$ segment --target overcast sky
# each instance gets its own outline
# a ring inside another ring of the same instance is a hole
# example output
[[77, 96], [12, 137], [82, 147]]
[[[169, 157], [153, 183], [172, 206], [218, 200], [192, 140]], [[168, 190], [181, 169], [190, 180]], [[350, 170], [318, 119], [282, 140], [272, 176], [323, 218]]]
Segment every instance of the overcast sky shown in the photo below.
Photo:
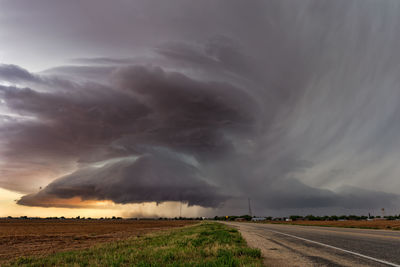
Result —
[[45, 216], [64, 213], [97, 216], [112, 214], [127, 216], [176, 216], [177, 208], [183, 202], [187, 216], [247, 213], [247, 198], [251, 198], [254, 212], [258, 215], [378, 213], [382, 207], [392, 213], [398, 213], [400, 182], [400, 55], [398, 51], [400, 44], [400, 3], [396, 0], [332, 0], [202, 1], [55, 0], [0, 0], [0, 179], [2, 215], [12, 211], [24, 214], [40, 213]]

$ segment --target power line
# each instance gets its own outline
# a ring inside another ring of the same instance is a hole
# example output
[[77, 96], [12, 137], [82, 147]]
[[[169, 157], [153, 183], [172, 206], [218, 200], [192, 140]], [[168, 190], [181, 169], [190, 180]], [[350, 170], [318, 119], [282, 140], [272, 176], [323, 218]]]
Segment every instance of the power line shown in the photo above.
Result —
[[249, 214], [252, 218], [252, 212], [250, 198], [248, 198], [248, 204]]

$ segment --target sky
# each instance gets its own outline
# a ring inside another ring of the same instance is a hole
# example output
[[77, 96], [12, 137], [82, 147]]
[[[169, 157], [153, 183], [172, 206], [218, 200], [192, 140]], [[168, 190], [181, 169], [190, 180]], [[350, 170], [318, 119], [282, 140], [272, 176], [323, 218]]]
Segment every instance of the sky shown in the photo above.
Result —
[[381, 207], [391, 214], [400, 214], [400, 163], [400, 55], [397, 50], [400, 45], [400, 3], [396, 0], [303, 0], [299, 1], [283, 0], [248, 1], [230, 0], [211, 1], [101, 0], [0, 0], [0, 216], [155, 217], [237, 215], [248, 213], [249, 197], [254, 215], [265, 216], [352, 214], [380, 214]]

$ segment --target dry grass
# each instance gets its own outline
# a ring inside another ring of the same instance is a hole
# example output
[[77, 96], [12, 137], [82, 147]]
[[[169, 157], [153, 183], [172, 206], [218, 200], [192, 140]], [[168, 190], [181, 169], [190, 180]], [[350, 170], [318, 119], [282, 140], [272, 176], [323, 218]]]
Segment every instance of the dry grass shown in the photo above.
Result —
[[141, 236], [150, 232], [193, 224], [195, 221], [157, 221], [145, 220], [141, 221], [131, 220], [33, 220], [6, 219], [8, 220], [0, 220], [0, 265], [5, 262], [20, 256], [45, 255], [61, 251], [73, 250], [87, 248], [100, 243], [128, 239], [126, 238]]
[[386, 220], [358, 221], [354, 220], [342, 221], [310, 221], [296, 220], [298, 221], [287, 222], [277, 221], [279, 222], [272, 221], [268, 221], [268, 223], [283, 224], [302, 225], [315, 226], [338, 227], [354, 228], [377, 229], [400, 230], [400, 221], [392, 220]]

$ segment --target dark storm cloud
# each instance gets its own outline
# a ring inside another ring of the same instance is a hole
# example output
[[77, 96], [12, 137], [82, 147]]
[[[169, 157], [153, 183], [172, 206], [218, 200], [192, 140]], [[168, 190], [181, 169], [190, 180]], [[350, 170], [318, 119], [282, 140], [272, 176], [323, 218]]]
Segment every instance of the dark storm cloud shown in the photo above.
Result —
[[[269, 192], [264, 198], [255, 200], [262, 202], [266, 208], [280, 209], [291, 208], [297, 209], [302, 208], [321, 208], [337, 207], [349, 209], [365, 209], [363, 210], [379, 209], [384, 206], [394, 208], [400, 199], [397, 194], [393, 194], [369, 190], [365, 190], [355, 187], [342, 187], [338, 193], [330, 190], [314, 188], [306, 185], [294, 179], [287, 178], [271, 183]], [[302, 202], [298, 202], [300, 198]]]
[[72, 59], [71, 62], [79, 64], [87, 64], [91, 65], [96, 64], [101, 64], [99, 65], [106, 64], [116, 65], [127, 64], [134, 64], [136, 60], [132, 58], [133, 59], [125, 58], [113, 58], [103, 57], [100, 57], [96, 58], [80, 58]]
[[[111, 200], [117, 203], [137, 203], [151, 201], [183, 201], [193, 205], [216, 207], [229, 198], [252, 194], [253, 200], [267, 208], [295, 208], [338, 207], [351, 208], [378, 207], [382, 204], [395, 203], [397, 195], [364, 191], [356, 188], [348, 189], [346, 193], [310, 187], [295, 179], [286, 176], [292, 173], [304, 172], [314, 164], [305, 160], [298, 160], [295, 156], [277, 155], [269, 160], [268, 177], [264, 172], [258, 173], [263, 164], [255, 146], [241, 143], [242, 138], [249, 138], [250, 143], [256, 142], [258, 109], [255, 101], [242, 90], [223, 82], [199, 82], [177, 72], [166, 72], [160, 67], [129, 66], [109, 69], [112, 87], [103, 86], [92, 82], [83, 83], [80, 90], [44, 92], [37, 92], [31, 88], [1, 87], [0, 94], [10, 110], [18, 110], [19, 114], [33, 116], [35, 120], [17, 121], [3, 128], [2, 135], [8, 142], [5, 155], [9, 162], [18, 162], [16, 170], [10, 170], [3, 178], [3, 186], [21, 190], [12, 186], [11, 179], [18, 180], [18, 171], [36, 170], [38, 162], [43, 162], [51, 168], [59, 169], [68, 162], [77, 162], [80, 166], [78, 170], [54, 181], [38, 193], [25, 196], [18, 203], [22, 205], [41, 206], [76, 207], [55, 200], [79, 197], [83, 200]], [[248, 183], [247, 176], [259, 185], [261, 191], [255, 191], [253, 184]], [[103, 70], [99, 71], [95, 66], [91, 73], [102, 75]], [[173, 152], [173, 156], [165, 153], [165, 149]], [[93, 164], [101, 164], [94, 168]]]
[[[108, 1], [80, 1], [57, 4], [53, 1], [41, 0], [36, 5], [23, 1], [5, 1], [12, 16], [4, 19], [16, 40], [19, 35], [32, 40], [32, 51], [24, 54], [25, 48], [18, 46], [18, 52], [26, 58], [36, 54], [58, 59], [61, 55], [75, 59], [72, 65], [53, 67], [43, 72], [33, 74], [15, 65], [3, 65], [0, 69], [2, 85], [0, 92], [2, 117], [0, 146], [2, 154], [0, 183], [2, 187], [31, 193], [40, 186], [49, 185], [41, 192], [24, 197], [19, 203], [29, 205], [51, 205], [51, 199], [77, 196], [86, 199], [109, 199], [121, 203], [116, 191], [128, 202], [177, 200], [177, 193], [165, 183], [165, 191], [154, 186], [165, 166], [160, 163], [161, 158], [168, 162], [166, 181], [184, 183], [174, 173], [179, 174], [189, 165], [192, 171], [184, 173], [197, 189], [198, 195], [189, 194], [193, 189], [184, 182], [185, 201], [194, 204], [216, 207], [227, 196], [232, 197], [217, 211], [237, 211], [238, 203], [250, 196], [261, 212], [282, 209], [332, 209], [341, 208], [351, 210], [394, 206], [399, 200], [397, 194], [399, 186], [397, 158], [400, 146], [399, 69], [399, 1], [347, 0], [327, 1], [315, 0], [293, 1], [280, 0], [256, 1], [209, 1], [189, 2], [180, 0], [164, 3], [157, 1], [119, 1], [119, 5]], [[146, 165], [154, 166], [155, 175], [129, 176], [127, 170], [134, 172]], [[115, 184], [100, 173], [117, 172]], [[122, 184], [126, 184], [135, 195], [125, 191]], [[113, 161], [102, 167], [93, 167], [109, 160]], [[129, 157], [138, 157], [137, 161], [126, 163]], [[111, 186], [109, 193], [103, 183]], [[147, 188], [138, 193], [135, 188]], [[146, 179], [153, 182], [144, 185]]]
[[228, 152], [231, 143], [224, 138], [224, 130], [232, 133], [251, 132], [255, 123], [254, 119], [256, 108], [254, 101], [244, 92], [226, 83], [210, 82], [198, 82], [178, 73], [166, 73], [160, 68], [149, 69], [139, 66], [119, 69], [115, 74], [115, 81], [121, 90], [134, 93], [140, 97], [144, 103], [154, 108], [152, 116], [149, 120], [151, 124], [147, 130], [138, 134], [136, 138], [146, 143], [146, 139], [157, 144], [171, 147], [176, 150], [198, 155], [204, 153], [210, 159], [219, 154]]
[[[21, 190], [12, 186], [11, 182], [26, 179], [26, 173], [32, 168], [36, 168], [35, 161], [43, 162], [50, 168], [58, 168], [62, 164], [70, 165], [74, 162], [81, 165], [80, 169], [74, 173], [52, 183], [41, 193], [24, 198], [19, 204], [39, 205], [40, 199], [44, 200], [43, 195], [62, 198], [71, 197], [80, 197], [84, 199], [108, 199], [120, 203], [130, 203], [144, 201], [177, 201], [179, 196], [191, 205], [215, 206], [224, 199], [219, 190], [197, 175], [197, 166], [188, 167], [178, 156], [172, 159], [160, 158], [160, 150], [153, 147], [161, 147], [192, 157], [211, 160], [220, 157], [233, 149], [231, 142], [225, 138], [224, 133], [239, 134], [252, 131], [253, 124], [251, 98], [239, 89], [226, 83], [216, 82], [198, 82], [180, 73], [166, 72], [159, 67], [147, 68], [140, 65], [115, 69], [112, 80], [116, 88], [111, 88], [90, 82], [82, 84], [80, 90], [54, 90], [50, 92], [38, 92], [30, 88], [0, 87], [0, 96], [10, 110], [17, 111], [22, 116], [28, 116], [32, 118], [5, 125], [1, 132], [2, 137], [7, 140], [6, 150], [4, 154], [8, 164], [16, 162], [18, 168], [9, 170], [2, 178], [2, 187]], [[103, 168], [84, 167], [91, 163], [133, 155], [139, 157], [138, 161], [130, 164], [122, 162]], [[121, 173], [121, 178], [115, 178], [112, 186], [104, 182], [105, 177], [111, 178], [110, 173]], [[72, 178], [75, 186], [69, 191], [61, 190]], [[83, 190], [87, 181], [91, 187], [103, 185], [101, 190]], [[157, 181], [163, 177], [164, 183]], [[24, 176], [18, 177], [22, 170]], [[125, 194], [120, 190], [127, 188]], [[107, 193], [107, 189], [115, 191]]]
[[[45, 76], [38, 74], [34, 74], [25, 69], [15, 65], [5, 64], [0, 64], [0, 81], [6, 82], [10, 84], [26, 85], [30, 86], [33, 85], [40, 90], [47, 90], [56, 88], [59, 89], [73, 89], [77, 87], [77, 82], [61, 78], [56, 75], [52, 76]], [[66, 74], [65, 72], [62, 74]]]
[[40, 81], [40, 79], [26, 70], [18, 66], [9, 64], [0, 64], [0, 79], [4, 81], [14, 82], [29, 81]]
[[247, 68], [251, 68], [242, 48], [237, 42], [226, 36], [218, 35], [211, 38], [204, 44], [197, 44], [195, 45], [190, 43], [174, 42], [166, 43], [158, 46], [155, 50], [158, 53], [166, 57], [176, 60], [186, 62], [193, 64], [203, 65], [209, 67], [219, 67], [219, 70], [240, 72], [241, 71], [248, 71]]
[[115, 67], [107, 66], [91, 66], [74, 65], [70, 66], [63, 66], [51, 68], [41, 72], [46, 75], [47, 74], [56, 76], [64, 77], [67, 79], [76, 79], [82, 82], [89, 81], [93, 81], [93, 80], [98, 82], [103, 81], [103, 82], [108, 79], [111, 72]]
[[83, 200], [91, 199], [104, 200], [111, 200], [115, 203], [123, 204], [130, 203], [176, 201], [186, 202], [190, 205], [198, 205], [206, 207], [214, 207], [221, 203], [225, 198], [218, 192], [217, 188], [209, 184], [202, 180], [196, 168], [181, 161], [172, 159], [165, 156], [144, 155], [136, 159], [123, 159], [116, 162], [107, 164], [101, 167], [92, 167], [83, 169], [56, 180], [50, 184], [43, 190], [36, 194], [23, 197], [18, 203], [23, 205], [36, 206], [54, 206], [51, 202], [52, 197], [59, 198], [71, 198], [79, 195]]

